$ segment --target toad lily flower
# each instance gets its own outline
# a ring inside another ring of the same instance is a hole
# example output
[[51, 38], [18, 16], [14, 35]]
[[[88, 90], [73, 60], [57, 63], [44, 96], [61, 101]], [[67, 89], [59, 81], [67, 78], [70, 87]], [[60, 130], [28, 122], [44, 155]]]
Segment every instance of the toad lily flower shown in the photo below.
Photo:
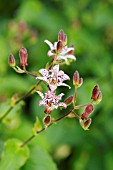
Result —
[[42, 77], [36, 77], [36, 78], [47, 82], [51, 91], [53, 91], [59, 86], [68, 86], [69, 88], [71, 87], [66, 84], [62, 82], [66, 80], [70, 80], [69, 76], [65, 74], [61, 69], [59, 72], [59, 65], [56, 65], [52, 68], [54, 69], [48, 70], [44, 69], [40, 69], [39, 72], [44, 76]]
[[67, 42], [67, 37], [62, 30], [59, 32], [58, 38], [58, 42], [56, 42], [53, 44], [49, 41], [47, 40], [43, 41], [49, 45], [50, 49], [48, 52], [48, 56], [50, 57], [51, 56], [53, 57], [53, 61], [56, 61], [65, 60], [66, 63], [68, 63], [68, 59], [76, 60], [75, 56], [74, 55], [74, 46], [72, 46], [68, 48], [68, 46], [66, 46]]
[[64, 102], [60, 102], [59, 104], [59, 100], [61, 100], [61, 99], [64, 94], [63, 93], [59, 94], [61, 95], [55, 96], [55, 92], [51, 91], [47, 91], [45, 94], [45, 98], [42, 92], [38, 91], [37, 92], [40, 96], [42, 99], [43, 100], [39, 101], [39, 106], [44, 106], [45, 107], [45, 111], [44, 112], [48, 114], [51, 114], [52, 110], [56, 109], [60, 106], [64, 107], [65, 109], [67, 107], [65, 103]]

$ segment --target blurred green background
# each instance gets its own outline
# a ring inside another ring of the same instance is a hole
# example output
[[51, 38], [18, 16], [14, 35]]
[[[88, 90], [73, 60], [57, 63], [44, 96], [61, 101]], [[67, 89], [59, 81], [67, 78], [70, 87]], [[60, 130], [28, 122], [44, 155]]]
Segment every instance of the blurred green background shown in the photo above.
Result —
[[[44, 42], [45, 38], [52, 42], [57, 41], [57, 34], [62, 28], [68, 37], [68, 45], [75, 44], [75, 55], [77, 59], [77, 62], [72, 62], [70, 66], [63, 66], [62, 68], [72, 79], [74, 71], [78, 70], [80, 74], [84, 79], [84, 85], [78, 90], [77, 104], [79, 104], [90, 102], [91, 92], [95, 84], [99, 84], [101, 90], [103, 95], [103, 101], [96, 107], [92, 117], [93, 121], [90, 128], [90, 131], [84, 131], [80, 126], [77, 120], [67, 118], [53, 126], [35, 138], [29, 145], [32, 148], [40, 146], [42, 150], [47, 151], [47, 153], [56, 165], [58, 170], [113, 170], [113, 47], [113, 0], [42, 0], [17, 0], [13, 1], [5, 0], [0, 2], [0, 114], [2, 115], [7, 108], [7, 100], [11, 98], [14, 94], [21, 95], [28, 91], [37, 81], [36, 79], [27, 75], [18, 74], [8, 66], [8, 57], [10, 53], [13, 53], [16, 59], [18, 66], [19, 64], [19, 49], [23, 46], [27, 48], [29, 56], [28, 61], [28, 70], [33, 72], [45, 67], [46, 63], [51, 59], [46, 55], [49, 48]], [[32, 128], [37, 115], [41, 121], [44, 116], [44, 108], [38, 106], [39, 96], [36, 94], [29, 96], [24, 102], [19, 103], [15, 108], [3, 122], [0, 126], [0, 153], [3, 151], [3, 142], [10, 138], [16, 138], [24, 140], [32, 134]], [[42, 168], [37, 168], [38, 160], [43, 159], [43, 153], [37, 149], [32, 152], [28, 160], [21, 170], [46, 170], [43, 166], [43, 162], [50, 163], [46, 159], [42, 161]], [[66, 95], [63, 97], [65, 98], [73, 94], [73, 89], [72, 82], [67, 82], [72, 88], [72, 89], [67, 92], [67, 88], [60, 88], [59, 92], [63, 91]], [[61, 115], [63, 111], [55, 110], [52, 116]], [[82, 108], [76, 113], [81, 114], [82, 112]], [[53, 170], [51, 166], [47, 169]]]

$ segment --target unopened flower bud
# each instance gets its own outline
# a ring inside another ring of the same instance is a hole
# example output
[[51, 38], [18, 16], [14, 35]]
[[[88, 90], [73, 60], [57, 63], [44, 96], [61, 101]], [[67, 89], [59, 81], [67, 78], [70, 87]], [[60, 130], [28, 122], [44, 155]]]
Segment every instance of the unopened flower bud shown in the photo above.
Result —
[[91, 118], [87, 119], [84, 123], [84, 129], [87, 130], [88, 130], [89, 126], [91, 125], [92, 119]]
[[98, 104], [102, 99], [102, 92], [100, 90], [97, 98]]
[[64, 47], [67, 43], [67, 37], [63, 30], [61, 30], [58, 35], [58, 41], [61, 41]]
[[81, 118], [82, 120], [87, 119], [88, 119], [88, 116], [93, 112], [94, 108], [92, 104], [88, 104], [90, 105], [87, 105], [84, 111], [81, 116]]
[[63, 45], [61, 41], [58, 41], [57, 46], [57, 52], [60, 53], [63, 47]]
[[94, 102], [94, 104], [98, 104], [102, 99], [102, 94], [100, 90], [98, 85], [97, 85], [93, 88], [91, 100], [92, 98]]
[[74, 45], [71, 45], [71, 46], [73, 49], [73, 50], [69, 51], [68, 54], [69, 55], [74, 55], [74, 50]]
[[74, 86], [78, 88], [79, 87], [83, 84], [83, 78], [79, 78], [79, 72], [77, 71], [75, 71], [73, 78], [73, 84], [76, 85]]
[[28, 54], [26, 48], [21, 48], [19, 53], [20, 57], [20, 63], [23, 68], [25, 66], [28, 65], [27, 62]]
[[11, 67], [15, 67], [16, 65], [15, 59], [13, 55], [11, 54], [10, 53], [9, 60], [9, 64]]
[[71, 104], [73, 100], [73, 96], [69, 96], [68, 98], [64, 100], [64, 102], [67, 106]]
[[97, 84], [93, 89], [92, 93], [92, 97], [90, 97], [94, 100], [97, 100], [98, 95], [99, 91], [99, 86]]
[[47, 107], [44, 112], [47, 114], [51, 114], [52, 113], [52, 109], [49, 107]]
[[79, 122], [81, 126], [84, 130], [90, 130], [88, 129], [91, 124], [92, 120], [91, 118], [87, 119], [85, 122], [81, 119], [80, 118]]
[[50, 115], [46, 115], [48, 116], [44, 117], [43, 121], [44, 125], [49, 125], [51, 122], [51, 116]]

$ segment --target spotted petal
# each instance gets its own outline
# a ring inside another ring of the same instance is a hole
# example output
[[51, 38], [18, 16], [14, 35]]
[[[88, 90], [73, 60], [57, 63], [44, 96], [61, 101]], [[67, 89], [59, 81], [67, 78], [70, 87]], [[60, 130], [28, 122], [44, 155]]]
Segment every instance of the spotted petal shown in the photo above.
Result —
[[39, 71], [42, 75], [47, 77], [49, 74], [48, 70], [44, 69], [40, 69]]
[[59, 65], [56, 65], [53, 67], [53, 71], [58, 72], [59, 70]]
[[42, 92], [38, 91], [37, 92], [42, 99], [44, 99], [44, 96]]

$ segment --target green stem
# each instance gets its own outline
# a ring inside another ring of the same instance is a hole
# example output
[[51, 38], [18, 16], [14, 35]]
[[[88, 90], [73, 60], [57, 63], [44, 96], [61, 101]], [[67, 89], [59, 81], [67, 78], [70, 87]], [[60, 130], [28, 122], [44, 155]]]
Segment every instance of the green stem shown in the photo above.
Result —
[[14, 106], [10, 106], [8, 110], [4, 113], [4, 115], [0, 117], [0, 123], [10, 112], [19, 102], [23, 100], [30, 95], [41, 82], [41, 80], [37, 82], [37, 84], [24, 95], [17, 100], [14, 104]]
[[90, 101], [90, 103], [78, 105], [79, 106], [74, 106], [74, 109], [79, 109], [92, 103]]
[[73, 99], [73, 104], [75, 108], [75, 106], [77, 95], [77, 88], [75, 86], [75, 89]]
[[0, 122], [6, 117], [13, 108], [13, 106], [10, 106], [10, 107], [5, 113], [1, 118], [0, 116]]
[[69, 112], [57, 119], [52, 121], [48, 126], [47, 128], [45, 127], [44, 126], [41, 130], [36, 132], [37, 134], [37, 135], [33, 135], [31, 136], [19, 146], [22, 147], [23, 147], [27, 144], [36, 136], [49, 127], [51, 126], [55, 123], [61, 120], [66, 117], [72, 112], [74, 108], [72, 108]]
[[23, 67], [25, 73], [34, 77], [37, 77], [37, 75], [26, 70], [26, 67]]
[[79, 121], [80, 118], [74, 111], [70, 112], [73, 113], [73, 114]]
[[[43, 80], [39, 80], [35, 86], [23, 96], [20, 98], [15, 102], [14, 106], [10, 106], [10, 108], [5, 112], [3, 116], [0, 117], [0, 122], [5, 118], [14, 107], [16, 105], [22, 100], [23, 100], [30, 95], [41, 82]], [[24, 68], [23, 73], [25, 73], [32, 76], [37, 77], [36, 75], [26, 70], [26, 69], [24, 66], [23, 70]], [[49, 67], [49, 70], [53, 65], [53, 63], [51, 63]], [[16, 68], [15, 69], [14, 67], [15, 71], [17, 71]]]

